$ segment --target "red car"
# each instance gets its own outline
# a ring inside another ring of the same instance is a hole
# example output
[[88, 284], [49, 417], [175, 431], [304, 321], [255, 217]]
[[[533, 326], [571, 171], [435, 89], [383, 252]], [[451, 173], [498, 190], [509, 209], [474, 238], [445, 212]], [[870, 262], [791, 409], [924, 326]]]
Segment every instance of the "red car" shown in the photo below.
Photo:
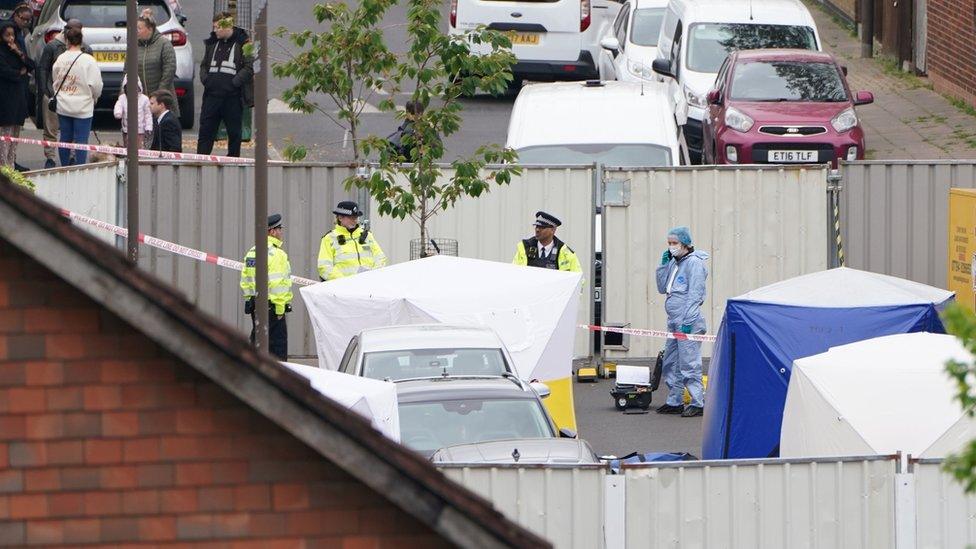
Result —
[[875, 100], [870, 92], [862, 91], [852, 95], [846, 81], [844, 69], [831, 54], [805, 50], [749, 50], [730, 53], [717, 75], [715, 86], [707, 96], [709, 108], [703, 124], [704, 162], [708, 164], [831, 163], [835, 168], [839, 159], [852, 161], [864, 158], [865, 136], [854, 107], [871, 103]]

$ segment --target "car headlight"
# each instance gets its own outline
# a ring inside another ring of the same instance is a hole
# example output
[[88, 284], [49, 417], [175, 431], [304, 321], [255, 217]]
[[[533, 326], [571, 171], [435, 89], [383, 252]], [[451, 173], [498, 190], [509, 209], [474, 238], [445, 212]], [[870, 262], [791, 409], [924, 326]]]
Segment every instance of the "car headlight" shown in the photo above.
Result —
[[654, 80], [654, 74], [650, 67], [642, 63], [635, 61], [628, 61], [628, 70], [630, 74], [636, 77], [647, 80]]
[[754, 124], [754, 120], [740, 111], [733, 107], [729, 107], [726, 112], [725, 117], [725, 125], [735, 130], [744, 133], [749, 131]]
[[708, 108], [707, 102], [705, 97], [697, 94], [685, 85], [684, 89], [688, 104], [691, 106], [704, 109]]
[[831, 120], [831, 124], [838, 133], [843, 133], [853, 128], [859, 123], [854, 108], [850, 107], [841, 112]]

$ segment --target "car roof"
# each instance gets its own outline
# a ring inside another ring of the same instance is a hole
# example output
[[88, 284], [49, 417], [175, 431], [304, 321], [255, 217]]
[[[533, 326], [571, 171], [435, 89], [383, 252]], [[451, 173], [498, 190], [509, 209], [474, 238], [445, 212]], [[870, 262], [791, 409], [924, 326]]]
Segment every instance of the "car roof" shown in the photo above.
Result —
[[534, 392], [521, 386], [517, 381], [507, 377], [479, 378], [451, 377], [437, 378], [396, 382], [398, 400], [399, 404], [410, 403], [473, 399], [516, 399], [537, 400]]
[[831, 53], [802, 49], [758, 49], [754, 50], [740, 50], [733, 53], [738, 61], [788, 61], [811, 62], [836, 62], [836, 58]]
[[372, 328], [364, 330], [360, 333], [360, 347], [364, 353], [394, 350], [452, 348], [499, 348], [503, 346], [501, 340], [491, 328], [483, 326], [469, 326], [438, 324], [419, 324]]
[[673, 111], [670, 107], [667, 84], [662, 82], [648, 82], [644, 84], [615, 81], [608, 81], [599, 86], [588, 86], [583, 82], [532, 84], [522, 87], [512, 111], [509, 128], [507, 146], [516, 149], [539, 145], [621, 143], [648, 143], [671, 147], [675, 146], [676, 130]]
[[798, 0], [688, 0], [684, 3], [686, 24], [692, 24], [696, 22], [762, 24], [802, 24], [816, 28], [814, 20], [808, 9]]

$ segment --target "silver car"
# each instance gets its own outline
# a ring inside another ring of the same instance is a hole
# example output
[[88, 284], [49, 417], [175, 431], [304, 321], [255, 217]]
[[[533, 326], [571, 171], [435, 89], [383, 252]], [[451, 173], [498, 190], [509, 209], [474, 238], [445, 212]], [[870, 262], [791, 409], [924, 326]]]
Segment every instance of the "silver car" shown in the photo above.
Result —
[[447, 377], [396, 381], [401, 435], [401, 443], [428, 457], [440, 449], [459, 445], [512, 439], [525, 440], [575, 438], [576, 433], [568, 429], [559, 429], [546, 411], [541, 399], [549, 394], [545, 385], [524, 383], [513, 376], [488, 378]]
[[[45, 45], [63, 29], [67, 19], [75, 18], [80, 20], [84, 26], [84, 39], [91, 47], [101, 69], [104, 88], [96, 107], [96, 112], [111, 112], [120, 91], [126, 54], [126, 0], [47, 0], [42, 8], [36, 25], [29, 39], [28, 50], [32, 59], [38, 61]], [[192, 128], [194, 120], [194, 99], [193, 84], [195, 72], [192, 47], [184, 24], [187, 18], [171, 6], [179, 6], [167, 0], [139, 0], [138, 9], [150, 8], [157, 23], [157, 31], [173, 43], [176, 56], [175, 85], [183, 128]], [[35, 103], [35, 109], [47, 108]]]

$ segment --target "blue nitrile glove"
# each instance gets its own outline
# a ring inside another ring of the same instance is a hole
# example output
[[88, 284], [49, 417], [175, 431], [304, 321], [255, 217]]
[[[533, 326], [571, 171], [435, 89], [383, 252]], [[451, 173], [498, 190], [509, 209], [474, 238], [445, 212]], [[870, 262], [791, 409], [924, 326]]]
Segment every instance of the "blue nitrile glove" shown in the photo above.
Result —
[[692, 332], [692, 325], [685, 324], [680, 326], [680, 331], [685, 334], [691, 334]]
[[665, 250], [665, 251], [662, 256], [661, 265], [665, 265], [666, 264], [671, 260], [672, 256], [670, 250]]

